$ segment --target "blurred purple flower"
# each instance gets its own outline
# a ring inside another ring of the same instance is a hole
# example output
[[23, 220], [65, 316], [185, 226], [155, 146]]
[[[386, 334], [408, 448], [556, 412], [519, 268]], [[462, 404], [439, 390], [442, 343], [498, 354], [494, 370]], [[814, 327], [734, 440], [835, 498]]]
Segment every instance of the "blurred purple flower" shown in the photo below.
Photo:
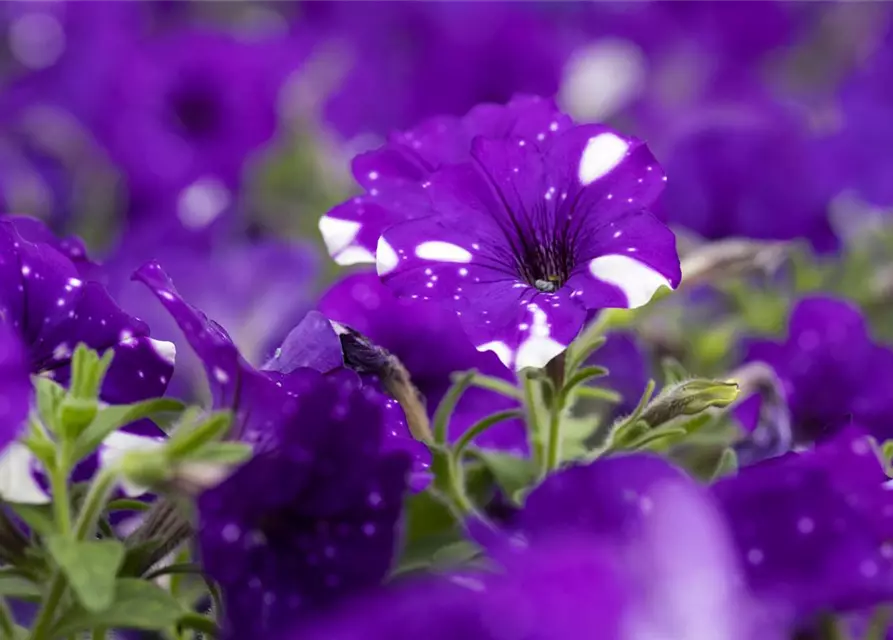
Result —
[[744, 565], [748, 583], [757, 595], [785, 607], [803, 623], [824, 612], [846, 613], [890, 601], [893, 585], [893, 494], [883, 485], [887, 478], [867, 434], [859, 428], [849, 428], [835, 438], [801, 453], [791, 453], [742, 469], [738, 475], [718, 481], [712, 489], [728, 521]]
[[[270, 425], [277, 447], [261, 451], [220, 485], [203, 493], [199, 499], [199, 547], [204, 569], [222, 586], [225, 602], [226, 637], [241, 638], [264, 635], [356, 590], [379, 584], [389, 570], [396, 543], [396, 525], [400, 514], [409, 458], [399, 453], [382, 454], [383, 426], [381, 411], [373, 392], [343, 378], [331, 380], [307, 368], [290, 373], [288, 384], [294, 394], [280, 421]], [[249, 404], [262, 398], [243, 398]]]
[[536, 9], [522, 4], [497, 2], [439, 3], [368, 2], [350, 5], [310, 2], [302, 7], [309, 24], [339, 49], [345, 65], [343, 81], [325, 105], [324, 118], [347, 139], [365, 133], [384, 135], [438, 114], [461, 115], [480, 102], [503, 103], [519, 92], [553, 96], [559, 88], [563, 64], [573, 47]]
[[731, 540], [706, 491], [657, 456], [632, 455], [603, 460], [557, 472], [532, 491], [511, 535], [490, 537], [487, 547], [505, 571], [479, 573], [471, 570], [450, 575], [447, 582], [412, 583], [366, 602], [336, 612], [316, 629], [302, 629], [289, 637], [347, 639], [358, 638], [498, 638], [504, 640], [573, 640], [593, 637], [593, 630], [607, 640], [649, 637], [748, 639], [759, 627], [761, 637], [783, 639], [784, 621], [767, 618], [770, 612], [751, 599], [742, 587]]
[[876, 437], [882, 440], [893, 437], [893, 396], [889, 391], [893, 386], [893, 349], [872, 342], [866, 322], [855, 305], [839, 299], [818, 296], [802, 299], [791, 312], [787, 340], [781, 342], [759, 339], [750, 340], [746, 343], [745, 360], [767, 362], [781, 379], [790, 410], [794, 436], [797, 443], [826, 439], [851, 421], [867, 428]]
[[732, 101], [727, 99], [727, 93], [709, 98], [675, 121], [672, 129], [657, 145], [666, 171], [672, 178], [655, 211], [664, 219], [691, 230], [709, 240], [738, 237], [772, 240], [808, 239], [818, 251], [833, 250], [839, 245], [828, 218], [828, 206], [835, 193], [833, 184], [816, 178], [821, 172], [818, 138], [804, 124], [805, 116], [767, 98], [758, 89], [744, 100], [739, 94], [744, 90], [737, 88]]
[[197, 27], [178, 30], [142, 41], [121, 51], [117, 69], [104, 97], [106, 104], [113, 106], [115, 112], [95, 124], [98, 137], [127, 177], [132, 200], [153, 202], [159, 195], [177, 193], [194, 185], [214, 185], [217, 190], [237, 189], [252, 153], [273, 138], [277, 123], [277, 97], [281, 84], [301, 59], [296, 50], [287, 50], [283, 41], [275, 38], [250, 38]]
[[[397, 357], [410, 373], [413, 383], [425, 397], [429, 418], [433, 415], [452, 383], [451, 374], [474, 369], [483, 374], [503, 379], [510, 384], [514, 383], [515, 376], [502, 365], [493, 353], [477, 351], [469, 341], [455, 316], [436, 305], [396, 298], [373, 273], [356, 273], [343, 278], [324, 294], [318, 305], [319, 310], [332, 320], [348, 325]], [[516, 401], [480, 388], [471, 388], [464, 393], [450, 419], [449, 436], [452, 441], [476, 422], [491, 414], [517, 406]], [[478, 446], [523, 452], [527, 447], [525, 426], [519, 419], [499, 424], [482, 434], [474, 441]]]
[[269, 632], [284, 622], [326, 604], [349, 591], [378, 583], [388, 570], [395, 545], [395, 529], [411, 457], [387, 446], [382, 398], [372, 387], [363, 387], [357, 375], [340, 369], [327, 376], [309, 367], [329, 368], [341, 346], [331, 327], [311, 315], [308, 326], [295, 329], [304, 337], [315, 329], [330, 348], [315, 353], [312, 359], [298, 359], [299, 342], [287, 339], [282, 353], [262, 371], [247, 364], [222, 328], [183, 300], [156, 262], [143, 266], [135, 275], [158, 296], [206, 367], [216, 407], [233, 409], [236, 421], [229, 437], [253, 444], [254, 457], [220, 485], [203, 493], [199, 500], [199, 541], [204, 569], [222, 585], [227, 606], [226, 623], [228, 638]]
[[424, 190], [430, 195], [421, 216], [390, 226], [380, 238], [376, 254], [378, 275], [398, 296], [435, 300], [456, 311], [477, 349], [494, 351], [506, 365], [518, 368], [542, 366], [565, 349], [583, 325], [588, 310], [609, 307], [636, 307], [646, 304], [660, 286], [675, 287], [681, 279], [673, 234], [646, 210], [663, 188], [664, 174], [648, 150], [639, 140], [623, 138], [602, 125], [581, 125], [559, 133], [541, 132], [536, 138], [503, 140], [476, 138], [472, 146], [472, 162], [445, 167], [433, 174]]
[[888, 80], [893, 72], [893, 27], [889, 27], [882, 43], [865, 64], [857, 68], [841, 87], [837, 96], [841, 113], [842, 128], [831, 138], [825, 150], [830, 169], [835, 174], [825, 177], [841, 181], [840, 188], [854, 189], [861, 198], [871, 204], [883, 207], [893, 206], [893, 182], [889, 179], [893, 166], [893, 123], [889, 117], [893, 104], [893, 91]]
[[586, 364], [605, 367], [609, 372], [607, 376], [596, 380], [595, 384], [612, 390], [622, 395], [622, 401], [613, 408], [613, 415], [618, 416], [629, 414], [636, 408], [649, 381], [649, 366], [634, 334], [626, 332], [613, 332], [608, 334], [606, 342], [587, 360]]

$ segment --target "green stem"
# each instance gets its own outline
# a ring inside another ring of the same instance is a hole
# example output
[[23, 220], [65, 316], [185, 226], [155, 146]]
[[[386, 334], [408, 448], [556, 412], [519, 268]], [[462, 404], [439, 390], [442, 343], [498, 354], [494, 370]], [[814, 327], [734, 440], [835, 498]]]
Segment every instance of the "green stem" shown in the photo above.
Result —
[[60, 449], [54, 466], [49, 474], [54, 514], [58, 533], [65, 535], [70, 533], [72, 524], [71, 509], [71, 502], [68, 487], [69, 474], [70, 470], [69, 457], [70, 444], [66, 440], [62, 440], [59, 444]]
[[544, 478], [551, 472], [558, 468], [560, 460], [561, 448], [561, 420], [563, 409], [562, 405], [557, 404], [550, 409], [550, 419], [548, 437], [545, 460], [541, 473], [541, 477]]
[[531, 446], [535, 463], [538, 467], [542, 465], [545, 457], [541, 437], [542, 431], [539, 424], [539, 418], [536, 403], [536, 386], [534, 381], [531, 376], [521, 372], [522, 382], [522, 388], [527, 419], [527, 426], [530, 437]]
[[474, 371], [469, 371], [461, 374], [454, 378], [455, 382], [441, 401], [436, 410], [434, 416], [434, 440], [436, 444], [441, 445], [447, 442], [449, 421], [461, 397], [469, 386], [477, 373]]
[[92, 633], [92, 640], [106, 640], [106, 629], [102, 628], [95, 628]]
[[474, 440], [479, 435], [498, 423], [521, 416], [518, 410], [512, 409], [499, 412], [491, 415], [477, 422], [464, 432], [457, 440], [453, 448], [454, 455], [460, 459], [464, 451]]
[[9, 638], [15, 637], [15, 626], [13, 617], [6, 602], [5, 598], [0, 597], [0, 630], [2, 637]]
[[[117, 472], [107, 468], [100, 471], [99, 475], [94, 478], [80, 511], [73, 531], [75, 539], [82, 540], [92, 535], [107, 499], [114, 487], [117, 477]], [[60, 602], [65, 593], [67, 584], [63, 573], [57, 568], [53, 574], [48, 592], [36, 617], [36, 621], [31, 634], [31, 640], [49, 640], [49, 632]]]

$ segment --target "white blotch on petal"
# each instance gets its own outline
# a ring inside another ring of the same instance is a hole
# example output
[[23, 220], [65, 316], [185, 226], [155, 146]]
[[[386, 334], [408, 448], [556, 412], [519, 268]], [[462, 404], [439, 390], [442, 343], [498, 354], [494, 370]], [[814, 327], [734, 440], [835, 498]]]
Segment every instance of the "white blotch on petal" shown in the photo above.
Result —
[[629, 308], [636, 308], [647, 304], [658, 289], [662, 286], [672, 287], [671, 283], [664, 276], [647, 265], [631, 257], [617, 254], [612, 254], [598, 257], [590, 261], [589, 266], [590, 273], [596, 278], [620, 288], [626, 296]]
[[174, 343], [167, 341], [163, 341], [150, 338], [149, 341], [154, 351], [167, 363], [171, 365], [175, 365], [176, 355], [176, 347]]
[[374, 254], [366, 248], [359, 246], [350, 246], [334, 256], [334, 261], [341, 266], [350, 266], [356, 264], [369, 264], [374, 263], [376, 259]]
[[28, 504], [45, 504], [50, 502], [50, 497], [40, 486], [36, 481], [32, 472], [33, 465], [36, 461], [33, 455], [26, 446], [18, 442], [13, 442], [7, 446], [0, 456], [0, 497], [7, 501]]
[[356, 237], [362, 225], [358, 222], [325, 216], [319, 219], [318, 226], [329, 254], [335, 257], [348, 248]]
[[529, 337], [519, 346], [515, 361], [515, 369], [520, 370], [527, 367], [543, 367], [556, 356], [565, 350], [567, 346], [554, 340], [550, 336], [551, 331], [546, 313], [537, 304], [529, 304], [528, 309], [533, 316], [532, 325], [529, 330]]
[[422, 259], [434, 261], [458, 263], [469, 263], [472, 259], [472, 254], [464, 248], [449, 242], [439, 241], [427, 241], [419, 244], [416, 248], [415, 254]]
[[[101, 467], [106, 467], [115, 463], [127, 452], [132, 451], [156, 449], [163, 446], [163, 439], [136, 435], [118, 430], [106, 437], [99, 449], [99, 462]], [[147, 492], [148, 488], [133, 483], [125, 479], [121, 479], [121, 488], [128, 497], [137, 497]]]
[[487, 351], [493, 351], [502, 363], [507, 367], [511, 367], [513, 353], [509, 346], [503, 342], [498, 340], [482, 344], [476, 347], [478, 351], [484, 352]]
[[578, 173], [579, 180], [585, 186], [606, 175], [619, 165], [627, 153], [629, 146], [627, 142], [613, 133], [603, 133], [590, 139], [582, 153]]
[[380, 237], [378, 243], [376, 253], [376, 270], [378, 275], [382, 276], [387, 274], [394, 270], [398, 265], [399, 259], [397, 254], [384, 237]]

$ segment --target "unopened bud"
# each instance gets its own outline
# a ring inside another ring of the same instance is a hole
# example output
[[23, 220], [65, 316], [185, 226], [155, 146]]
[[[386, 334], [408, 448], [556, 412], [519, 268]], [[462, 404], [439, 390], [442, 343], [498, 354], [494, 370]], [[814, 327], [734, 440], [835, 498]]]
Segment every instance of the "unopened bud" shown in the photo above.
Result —
[[89, 426], [96, 416], [98, 411], [98, 403], [96, 399], [90, 398], [79, 398], [68, 395], [63, 399], [59, 405], [57, 417], [57, 427], [60, 431], [59, 435], [65, 438], [73, 440]]
[[670, 387], [663, 392], [645, 409], [640, 419], [646, 422], [652, 428], [656, 427], [678, 417], [698, 414], [710, 408], [722, 408], [728, 406], [738, 398], [738, 384], [734, 382], [727, 382], [699, 379], [695, 379], [682, 382]]

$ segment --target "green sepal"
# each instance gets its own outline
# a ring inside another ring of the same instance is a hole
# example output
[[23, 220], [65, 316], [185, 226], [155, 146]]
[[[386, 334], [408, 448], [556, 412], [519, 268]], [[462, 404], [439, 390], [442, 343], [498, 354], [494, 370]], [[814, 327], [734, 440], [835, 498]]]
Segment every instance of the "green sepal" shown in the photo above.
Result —
[[52, 430], [55, 426], [55, 421], [58, 408], [65, 397], [66, 392], [64, 388], [56, 382], [48, 377], [40, 375], [32, 376], [32, 383], [35, 389], [37, 412], [40, 419], [43, 425]]
[[192, 454], [207, 444], [223, 438], [229, 430], [232, 422], [232, 414], [229, 410], [216, 411], [203, 415], [191, 410], [184, 413], [181, 419], [171, 434], [166, 446], [167, 454], [171, 460], [190, 458]]
[[137, 420], [168, 412], [178, 412], [183, 410], [184, 405], [181, 401], [170, 398], [154, 398], [126, 405], [114, 405], [103, 407], [98, 413], [92, 422], [79, 436], [75, 444], [75, 459], [80, 460], [94, 452], [106, 437], [120, 428]]
[[39, 602], [43, 594], [41, 586], [14, 570], [5, 567], [0, 570], [0, 597], [24, 600], [30, 602]]

